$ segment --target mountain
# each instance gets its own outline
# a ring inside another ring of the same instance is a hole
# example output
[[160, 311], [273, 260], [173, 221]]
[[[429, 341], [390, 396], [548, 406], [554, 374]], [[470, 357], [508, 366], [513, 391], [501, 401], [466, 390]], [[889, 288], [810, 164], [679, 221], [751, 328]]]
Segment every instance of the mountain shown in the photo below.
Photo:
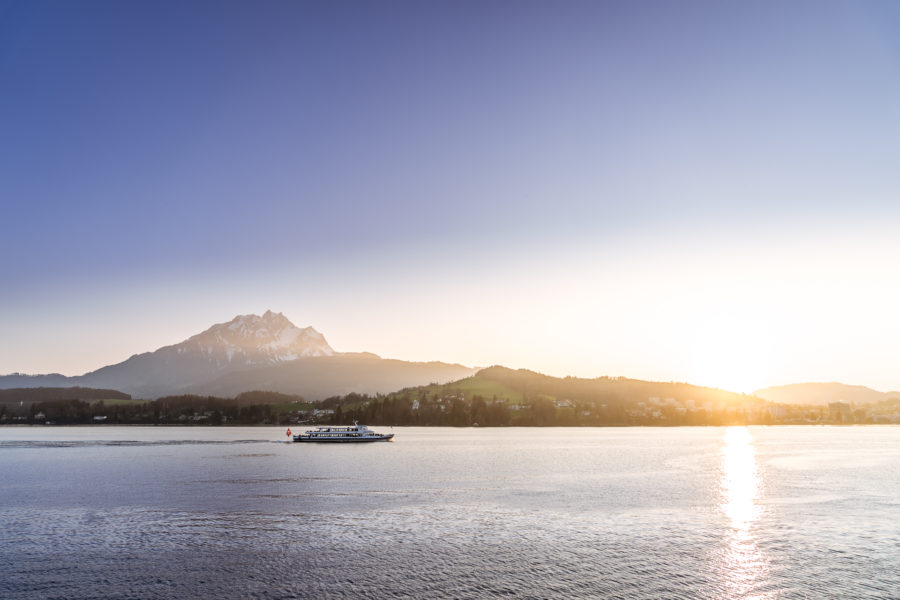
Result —
[[753, 393], [772, 402], [785, 404], [821, 405], [840, 401], [850, 403], [873, 403], [890, 398], [900, 398], [900, 392], [881, 392], [862, 386], [856, 386], [839, 383], [802, 383], [764, 388]]
[[218, 324], [177, 344], [133, 356], [126, 360], [76, 377], [58, 375], [0, 375], [0, 388], [79, 386], [120, 390], [138, 398], [150, 398], [183, 393], [234, 395], [253, 389], [265, 389], [303, 396], [311, 400], [354, 391], [373, 393], [392, 391], [405, 386], [448, 381], [471, 375], [475, 370], [463, 366], [443, 363], [419, 363], [381, 359], [375, 354], [337, 353], [313, 327], [299, 328], [282, 314], [269, 311], [262, 315], [240, 315], [228, 322]]

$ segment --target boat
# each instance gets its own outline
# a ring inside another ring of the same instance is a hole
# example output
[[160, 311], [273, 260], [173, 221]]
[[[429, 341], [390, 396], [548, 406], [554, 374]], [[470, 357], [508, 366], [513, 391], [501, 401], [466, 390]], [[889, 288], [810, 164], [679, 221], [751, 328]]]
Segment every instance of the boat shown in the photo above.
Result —
[[293, 442], [318, 442], [341, 443], [352, 443], [386, 441], [391, 441], [394, 436], [394, 433], [384, 434], [378, 433], [370, 429], [365, 425], [360, 425], [355, 421], [353, 426], [321, 426], [313, 430], [308, 430], [301, 434], [293, 436]]

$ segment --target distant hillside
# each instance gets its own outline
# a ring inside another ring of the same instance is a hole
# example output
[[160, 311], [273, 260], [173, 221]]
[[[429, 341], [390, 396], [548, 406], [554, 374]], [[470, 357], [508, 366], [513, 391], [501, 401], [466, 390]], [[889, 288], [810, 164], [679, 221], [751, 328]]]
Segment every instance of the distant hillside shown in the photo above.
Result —
[[420, 393], [451, 393], [459, 391], [469, 396], [477, 394], [487, 399], [505, 399], [514, 404], [538, 398], [579, 402], [597, 402], [613, 406], [628, 406], [654, 398], [661, 400], [671, 398], [682, 404], [691, 401], [698, 407], [707, 404], [723, 406], [763, 402], [759, 398], [731, 392], [684, 383], [643, 381], [619, 377], [604, 377], [589, 379], [572, 377], [558, 378], [526, 370], [513, 370], [499, 365], [481, 370], [471, 377], [439, 386], [424, 386], [398, 392], [413, 395]]
[[369, 394], [388, 393], [404, 387], [419, 385], [425, 382], [450, 382], [472, 374], [474, 369], [460, 365], [437, 362], [420, 363], [381, 358], [376, 355], [362, 353], [333, 356], [304, 358], [274, 366], [229, 373], [211, 382], [193, 386], [189, 389], [189, 393], [230, 396], [244, 390], [261, 389], [290, 394], [298, 394], [311, 401], [355, 392]]
[[856, 386], [837, 383], [802, 383], [764, 388], [755, 392], [756, 395], [769, 401], [784, 404], [813, 405], [825, 405], [829, 403], [841, 401], [849, 403], [874, 403], [891, 398], [900, 398], [900, 392], [881, 392], [862, 386]]
[[7, 375], [0, 375], [0, 389], [30, 388], [45, 387], [43, 388], [73, 387], [78, 384], [73, 382], [73, 378], [58, 373], [33, 375], [21, 373], [12, 373]]
[[39, 387], [37, 388], [24, 388], [0, 389], [0, 404], [17, 404], [21, 402], [28, 404], [59, 400], [71, 400], [75, 399], [87, 401], [102, 400], [131, 400], [131, 395], [115, 390], [78, 387]]

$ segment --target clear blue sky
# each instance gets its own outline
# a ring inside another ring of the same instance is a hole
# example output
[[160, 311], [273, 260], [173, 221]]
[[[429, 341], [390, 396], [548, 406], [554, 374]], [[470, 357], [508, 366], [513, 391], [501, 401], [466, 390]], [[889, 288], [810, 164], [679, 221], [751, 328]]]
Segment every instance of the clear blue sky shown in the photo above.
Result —
[[[729, 344], [724, 339], [699, 340], [676, 322], [746, 334], [765, 321], [772, 332], [751, 345], [761, 353], [791, 348], [757, 377], [760, 384], [826, 378], [900, 389], [896, 351], [879, 339], [900, 332], [896, 310], [878, 303], [898, 292], [896, 225], [900, 224], [900, 8], [897, 2], [12, 2], [0, 0], [0, 371], [80, 373], [180, 339], [240, 312], [282, 311], [299, 325], [313, 324], [340, 350], [369, 350], [400, 358], [453, 360], [470, 364], [502, 363], [560, 374], [636, 376], [729, 385], [706, 368], [676, 359], [688, 347]], [[811, 346], [809, 332], [832, 332]]]

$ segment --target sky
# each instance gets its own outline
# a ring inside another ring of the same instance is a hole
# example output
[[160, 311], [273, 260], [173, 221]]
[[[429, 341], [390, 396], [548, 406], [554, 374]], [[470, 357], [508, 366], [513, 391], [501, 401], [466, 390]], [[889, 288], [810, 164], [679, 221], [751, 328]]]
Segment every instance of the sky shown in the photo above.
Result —
[[80, 374], [183, 339], [239, 314], [281, 311], [299, 326], [314, 325], [338, 351], [370, 351], [386, 357], [526, 368], [558, 376], [618, 376], [693, 383], [746, 392], [766, 386], [807, 381], [835, 381], [900, 390], [900, 167], [900, 4], [893, 2], [172, 2], [0, 1], [0, 372]]

